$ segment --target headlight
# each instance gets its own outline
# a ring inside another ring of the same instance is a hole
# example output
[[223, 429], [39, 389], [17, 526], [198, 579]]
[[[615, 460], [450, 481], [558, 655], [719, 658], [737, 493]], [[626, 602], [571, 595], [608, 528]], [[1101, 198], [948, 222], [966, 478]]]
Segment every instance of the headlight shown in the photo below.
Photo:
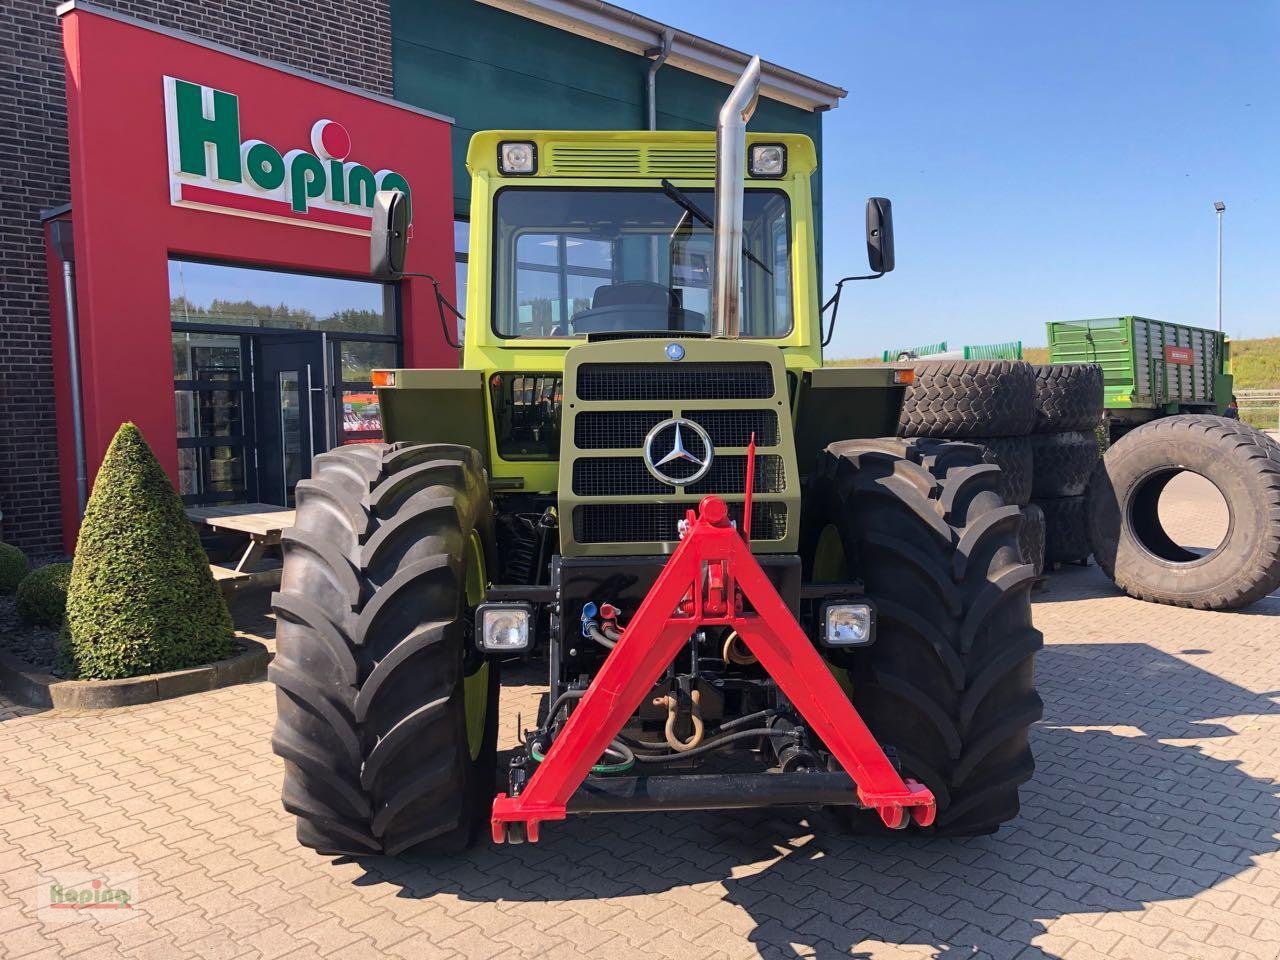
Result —
[[875, 621], [874, 608], [868, 603], [849, 603], [840, 601], [826, 604], [822, 609], [822, 632], [821, 641], [825, 646], [847, 648], [871, 645], [875, 638]]
[[499, 145], [499, 153], [500, 169], [503, 174], [510, 175], [532, 175], [536, 173], [537, 155], [536, 145], [531, 142], [504, 142]]
[[531, 635], [532, 609], [530, 604], [496, 604], [482, 604], [476, 608], [476, 622], [478, 639], [481, 651], [488, 653], [519, 653], [528, 649]]
[[752, 176], [766, 178], [779, 178], [786, 174], [787, 154], [785, 144], [756, 144], [751, 147], [749, 168]]

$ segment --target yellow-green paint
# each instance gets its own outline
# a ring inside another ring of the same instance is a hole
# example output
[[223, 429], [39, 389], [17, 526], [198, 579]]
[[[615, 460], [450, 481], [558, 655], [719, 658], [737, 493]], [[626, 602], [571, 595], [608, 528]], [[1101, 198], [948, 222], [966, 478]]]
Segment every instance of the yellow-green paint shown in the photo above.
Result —
[[[472, 176], [470, 258], [467, 285], [468, 322], [463, 367], [482, 372], [486, 383], [493, 372], [562, 372], [567, 351], [581, 339], [502, 339], [492, 329], [492, 258], [480, 252], [492, 250], [493, 202], [497, 191], [504, 186], [538, 187], [659, 188], [664, 177], [682, 188], [706, 188], [714, 184], [714, 163], [672, 167], [650, 160], [653, 150], [699, 152], [714, 158], [714, 133], [617, 131], [505, 131], [478, 132], [471, 140], [466, 164]], [[781, 190], [787, 194], [791, 210], [793, 325], [788, 337], [765, 341], [782, 348], [786, 367], [796, 371], [821, 366], [821, 338], [810, 180], [817, 166], [813, 142], [806, 136], [794, 134], [750, 134], [747, 142], [785, 143], [788, 150], [788, 173], [783, 179], [748, 179], [746, 188]], [[559, 175], [552, 159], [559, 146], [638, 149], [641, 175]], [[558, 489], [559, 467], [555, 462], [507, 461], [498, 456], [492, 429], [487, 439], [491, 478], [499, 484], [522, 479], [524, 491], [550, 492]], [[505, 177], [498, 170], [498, 145], [505, 141], [535, 142], [540, 159], [535, 176]], [[485, 390], [486, 413], [492, 423], [491, 399]]]
[[[669, 131], [558, 131], [492, 130], [472, 136], [466, 163], [472, 180], [466, 335], [461, 371], [396, 371], [396, 388], [380, 390], [387, 440], [467, 443], [483, 453], [494, 492], [558, 493], [564, 465], [553, 460], [508, 460], [498, 455], [492, 394], [487, 385], [494, 374], [563, 374], [570, 350], [586, 348], [583, 338], [502, 338], [493, 330], [493, 242], [495, 197], [503, 187], [539, 188], [660, 189], [663, 178], [686, 190], [714, 187], [715, 134], [711, 132]], [[785, 337], [736, 341], [749, 348], [768, 346], [785, 384], [789, 374], [797, 387], [790, 404], [795, 430], [791, 459], [806, 473], [818, 449], [837, 439], [893, 435], [903, 390], [892, 383], [892, 368], [822, 368], [822, 324], [812, 185], [818, 165], [812, 139], [796, 133], [749, 133], [747, 143], [781, 143], [787, 147], [787, 172], [781, 179], [745, 177], [745, 190], [783, 191], [789, 203], [793, 324]], [[505, 176], [499, 170], [499, 145], [506, 141], [532, 142], [537, 150], [537, 172], [526, 176]], [[719, 360], [732, 354], [729, 340], [701, 340], [697, 349], [715, 351]], [[562, 436], [572, 436], [571, 412], [565, 407]], [[793, 549], [794, 531], [789, 531], [786, 549]], [[632, 341], [624, 350], [635, 351], [641, 341]]]
[[[800, 487], [796, 450], [787, 404], [788, 386], [782, 354], [769, 341], [753, 340], [682, 339], [672, 337], [580, 343], [568, 352], [564, 381], [559, 488], [561, 553], [565, 556], [659, 554], [672, 552], [678, 543], [676, 529], [668, 541], [607, 543], [576, 543], [572, 518], [577, 506], [604, 502], [626, 511], [628, 504], [681, 503], [693, 509], [703, 496], [678, 485], [662, 496], [642, 495], [580, 496], [573, 488], [574, 459], [589, 454], [574, 447], [577, 416], [601, 410], [658, 411], [664, 416], [695, 416], [699, 411], [772, 410], [778, 414], [777, 443], [758, 446], [758, 457], [779, 456], [786, 479], [782, 491], [753, 493], [754, 504], [783, 503], [788, 514], [784, 538], [776, 540], [761, 539], [761, 530], [753, 530], [752, 549], [764, 553], [794, 553], [799, 543]], [[668, 400], [583, 400], [577, 396], [578, 368], [584, 364], [648, 364], [657, 369], [663, 363], [666, 344], [675, 341], [685, 347], [685, 364], [715, 362], [772, 366], [773, 394], [756, 399]], [[591, 458], [638, 458], [643, 452], [639, 448], [590, 449]], [[735, 504], [744, 501], [744, 490], [716, 491], [728, 503]], [[718, 455], [746, 455], [746, 448], [725, 446], [716, 449]]]
[[[477, 760], [483, 747], [484, 736], [488, 712], [489, 680], [490, 665], [486, 660], [476, 671], [464, 677], [463, 688], [465, 717], [469, 752], [472, 761]], [[472, 531], [469, 538], [469, 548], [467, 552], [466, 587], [466, 600], [468, 609], [473, 609], [483, 601], [486, 583], [483, 544], [477, 531]]]
[[835, 583], [848, 581], [848, 564], [838, 529], [829, 523], [822, 531], [815, 549], [811, 576], [814, 583]]

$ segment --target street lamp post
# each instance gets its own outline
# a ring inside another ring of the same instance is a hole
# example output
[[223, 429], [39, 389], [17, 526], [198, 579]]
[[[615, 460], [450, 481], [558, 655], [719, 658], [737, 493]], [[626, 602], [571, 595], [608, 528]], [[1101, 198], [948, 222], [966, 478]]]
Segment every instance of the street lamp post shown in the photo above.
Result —
[[1220, 334], [1222, 330], [1222, 261], [1223, 239], [1223, 214], [1226, 208], [1223, 201], [1215, 201], [1214, 206], [1217, 215], [1218, 227], [1217, 285], [1217, 329]]

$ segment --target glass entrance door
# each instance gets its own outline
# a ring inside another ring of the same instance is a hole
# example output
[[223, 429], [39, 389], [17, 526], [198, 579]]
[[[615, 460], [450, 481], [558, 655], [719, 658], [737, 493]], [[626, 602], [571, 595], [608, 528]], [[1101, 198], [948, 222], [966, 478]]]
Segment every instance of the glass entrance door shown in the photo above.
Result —
[[263, 502], [292, 507], [297, 481], [309, 478], [312, 458], [326, 449], [325, 399], [328, 389], [321, 334], [260, 336], [257, 378], [258, 414], [257, 458], [260, 496]]

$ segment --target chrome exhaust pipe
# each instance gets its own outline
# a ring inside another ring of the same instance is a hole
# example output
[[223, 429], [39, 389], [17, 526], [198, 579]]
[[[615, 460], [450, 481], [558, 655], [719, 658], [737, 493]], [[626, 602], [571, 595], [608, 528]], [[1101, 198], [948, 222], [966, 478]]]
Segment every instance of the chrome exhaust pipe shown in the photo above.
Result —
[[716, 137], [717, 164], [715, 185], [714, 276], [712, 312], [714, 336], [732, 338], [740, 337], [740, 286], [743, 252], [743, 197], [746, 162], [746, 126], [757, 105], [761, 71], [760, 57], [753, 56], [719, 112]]

